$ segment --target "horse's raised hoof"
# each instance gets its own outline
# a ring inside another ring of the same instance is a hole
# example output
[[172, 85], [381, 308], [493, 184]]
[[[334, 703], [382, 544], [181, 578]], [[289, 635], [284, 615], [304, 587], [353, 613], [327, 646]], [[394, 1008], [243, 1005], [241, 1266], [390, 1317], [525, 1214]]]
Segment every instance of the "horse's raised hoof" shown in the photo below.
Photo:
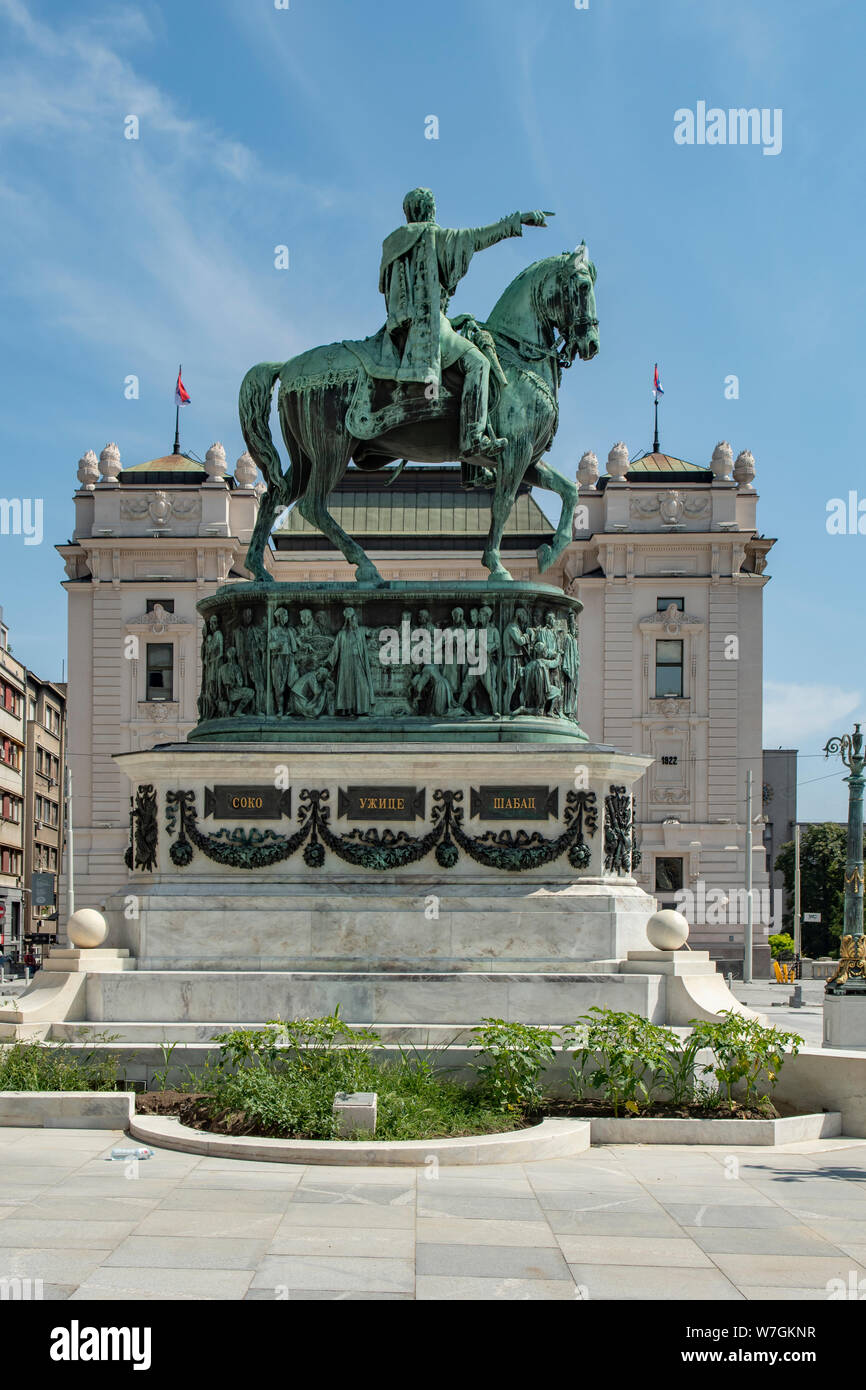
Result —
[[539, 574], [544, 574], [550, 567], [553, 561], [553, 552], [551, 546], [547, 544], [543, 544], [537, 548], [537, 564]]

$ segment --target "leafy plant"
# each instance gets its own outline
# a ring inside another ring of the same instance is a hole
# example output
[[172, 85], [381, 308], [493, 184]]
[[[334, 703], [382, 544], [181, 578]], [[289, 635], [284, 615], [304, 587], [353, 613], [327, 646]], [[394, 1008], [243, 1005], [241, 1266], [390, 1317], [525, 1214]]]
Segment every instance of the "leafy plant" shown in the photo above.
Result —
[[68, 1043], [47, 1044], [35, 1041], [13, 1043], [0, 1048], [0, 1090], [17, 1091], [110, 1091], [116, 1089], [118, 1059], [116, 1055], [89, 1053], [82, 1058], [67, 1054]]
[[560, 1040], [559, 1035], [551, 1029], [493, 1018], [484, 1018], [481, 1025], [472, 1030], [483, 1055], [490, 1060], [472, 1065], [479, 1077], [482, 1091], [490, 1097], [500, 1111], [523, 1111], [539, 1106], [543, 1098], [540, 1079], [545, 1068], [555, 1058], [554, 1043]]
[[771, 951], [772, 958], [777, 959], [790, 957], [794, 955], [795, 947], [794, 939], [787, 933], [777, 933], [769, 936], [768, 941]]
[[681, 1091], [685, 1086], [685, 1070], [674, 1060], [680, 1046], [679, 1037], [670, 1030], [654, 1024], [640, 1015], [594, 1006], [564, 1033], [564, 1045], [573, 1051], [575, 1065], [570, 1074], [570, 1081], [577, 1095], [582, 1096], [587, 1088], [600, 1092], [618, 1117], [621, 1109], [634, 1114], [650, 1103], [662, 1079], [673, 1079]]
[[167, 1081], [170, 1071], [170, 1064], [172, 1055], [177, 1046], [177, 1041], [169, 1043], [163, 1042], [159, 1045], [163, 1056], [164, 1066], [163, 1070], [154, 1072], [154, 1081], [161, 1092], [164, 1092], [167, 1088]]
[[716, 1078], [718, 1092], [727, 1102], [729, 1109], [734, 1108], [734, 1087], [743, 1087], [743, 1100], [746, 1105], [765, 1106], [775, 1088], [786, 1054], [797, 1055], [804, 1040], [800, 1035], [761, 1025], [757, 1020], [726, 1010], [719, 1018], [711, 1021], [691, 1021], [692, 1035], [696, 1049], [709, 1048], [714, 1055], [714, 1061], [699, 1068], [703, 1076], [711, 1074]]
[[349, 1046], [368, 1054], [371, 1048], [381, 1045], [381, 1038], [373, 1030], [349, 1027], [339, 1016], [339, 1005], [333, 1015], [313, 1019], [269, 1020], [263, 1029], [236, 1029], [217, 1036], [221, 1060], [238, 1068], [259, 1066], [274, 1070], [291, 1059], [311, 1068], [321, 1056]]

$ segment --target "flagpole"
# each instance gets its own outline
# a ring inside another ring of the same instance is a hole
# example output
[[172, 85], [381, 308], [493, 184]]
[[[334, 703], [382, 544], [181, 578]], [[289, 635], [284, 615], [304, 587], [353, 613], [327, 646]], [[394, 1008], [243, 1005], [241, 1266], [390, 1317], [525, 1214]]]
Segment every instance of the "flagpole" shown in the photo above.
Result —
[[[176, 401], [176, 424], [174, 446], [173, 451], [174, 455], [179, 455], [180, 451], [179, 436], [179, 402]], [[182, 365], [180, 363], [178, 373], [178, 380], [182, 380]]]
[[653, 452], [656, 453], [660, 452], [660, 447], [658, 429], [658, 409], [659, 397], [658, 384], [659, 380], [658, 375], [658, 364], [656, 363], [654, 367], [654, 429]]

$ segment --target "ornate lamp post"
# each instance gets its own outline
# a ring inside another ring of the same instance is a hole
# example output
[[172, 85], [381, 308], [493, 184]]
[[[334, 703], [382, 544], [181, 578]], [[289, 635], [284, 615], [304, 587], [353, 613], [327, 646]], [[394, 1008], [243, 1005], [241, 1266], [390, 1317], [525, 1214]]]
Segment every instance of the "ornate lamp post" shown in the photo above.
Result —
[[849, 801], [846, 864], [844, 878], [844, 919], [839, 968], [827, 981], [827, 992], [833, 994], [866, 993], [866, 939], [863, 928], [864, 867], [863, 852], [863, 817], [864, 769], [863, 738], [859, 723], [855, 723], [854, 734], [831, 738], [825, 746], [825, 757], [837, 752], [848, 769]]

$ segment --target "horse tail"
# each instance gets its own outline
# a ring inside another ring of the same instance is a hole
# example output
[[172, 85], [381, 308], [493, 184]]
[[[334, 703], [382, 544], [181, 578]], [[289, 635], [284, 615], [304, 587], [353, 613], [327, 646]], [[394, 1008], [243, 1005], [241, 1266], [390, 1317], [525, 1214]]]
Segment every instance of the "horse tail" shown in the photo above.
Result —
[[[284, 364], [264, 362], [253, 366], [245, 375], [239, 391], [239, 415], [243, 437], [252, 458], [266, 479], [270, 489], [291, 493], [291, 466], [284, 479], [282, 462], [273, 442], [269, 422], [273, 390]], [[297, 499], [293, 496], [286, 495], [282, 498], [286, 505]]]

